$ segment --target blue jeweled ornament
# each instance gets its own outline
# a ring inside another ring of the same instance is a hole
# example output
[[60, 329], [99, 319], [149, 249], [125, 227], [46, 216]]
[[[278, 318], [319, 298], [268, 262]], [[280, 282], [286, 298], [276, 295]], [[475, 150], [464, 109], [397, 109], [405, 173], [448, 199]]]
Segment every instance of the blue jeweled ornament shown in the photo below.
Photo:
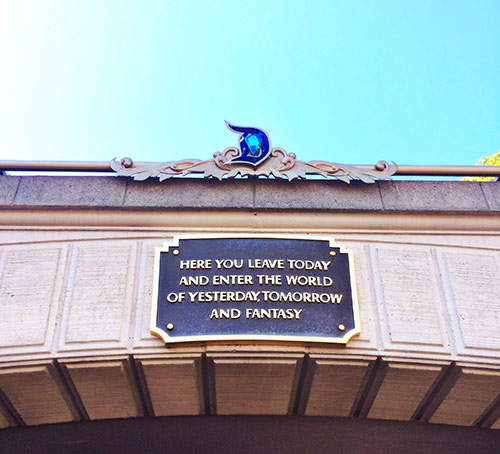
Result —
[[227, 127], [232, 131], [240, 134], [239, 141], [241, 154], [231, 160], [227, 163], [237, 163], [250, 164], [254, 166], [258, 166], [262, 162], [267, 159], [271, 152], [270, 139], [266, 132], [258, 128], [234, 126], [226, 122]]

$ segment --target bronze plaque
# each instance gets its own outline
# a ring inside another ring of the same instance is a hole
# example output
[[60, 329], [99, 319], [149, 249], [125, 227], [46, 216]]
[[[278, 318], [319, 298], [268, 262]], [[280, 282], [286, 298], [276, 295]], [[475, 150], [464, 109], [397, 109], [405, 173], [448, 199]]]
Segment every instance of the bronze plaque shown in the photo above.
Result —
[[151, 332], [167, 342], [204, 341], [287, 341], [345, 343], [360, 331], [352, 253], [328, 238], [311, 238], [307, 236], [266, 236], [234, 235], [236, 236], [178, 237], [156, 250]]

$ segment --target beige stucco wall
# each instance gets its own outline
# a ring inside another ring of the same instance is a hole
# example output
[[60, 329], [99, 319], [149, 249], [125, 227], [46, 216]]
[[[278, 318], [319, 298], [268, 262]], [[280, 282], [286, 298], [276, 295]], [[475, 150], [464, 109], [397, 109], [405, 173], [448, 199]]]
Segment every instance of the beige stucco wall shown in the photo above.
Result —
[[[500, 391], [500, 217], [495, 213], [458, 211], [346, 209], [299, 210], [283, 207], [241, 210], [211, 206], [204, 209], [93, 207], [5, 206], [0, 219], [0, 426], [148, 415], [201, 414], [308, 414], [410, 420], [500, 428], [498, 396]], [[362, 333], [345, 347], [300, 344], [252, 345], [191, 344], [168, 347], [149, 333], [154, 249], [178, 233], [306, 233], [329, 236], [354, 251]]]

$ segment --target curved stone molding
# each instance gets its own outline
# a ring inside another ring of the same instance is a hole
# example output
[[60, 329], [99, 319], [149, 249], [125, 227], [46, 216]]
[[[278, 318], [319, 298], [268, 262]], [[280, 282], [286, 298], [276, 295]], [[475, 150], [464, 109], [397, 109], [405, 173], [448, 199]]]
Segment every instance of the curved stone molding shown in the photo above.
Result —
[[500, 414], [500, 368], [471, 368], [447, 362], [384, 361], [380, 357], [371, 361], [341, 358], [336, 355], [306, 355], [286, 352], [241, 354], [233, 352], [209, 353], [164, 353], [154, 355], [77, 359], [63, 359], [51, 362], [0, 364], [0, 428], [61, 422], [150, 416], [203, 415], [291, 415], [328, 416], [426, 422], [457, 425], [498, 428], [498, 418]]

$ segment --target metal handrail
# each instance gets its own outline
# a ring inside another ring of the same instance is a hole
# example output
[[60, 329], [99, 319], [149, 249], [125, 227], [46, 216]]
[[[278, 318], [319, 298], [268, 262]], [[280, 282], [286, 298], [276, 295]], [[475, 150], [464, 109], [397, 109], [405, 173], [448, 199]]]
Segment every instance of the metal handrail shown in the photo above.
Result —
[[[4, 160], [0, 162], [0, 171], [33, 171], [82, 172], [98, 172], [102, 173], [113, 172], [108, 161], [28, 161]], [[395, 175], [404, 176], [484, 176], [500, 177], [500, 166], [475, 166], [453, 165], [449, 166], [443, 165], [399, 165]], [[131, 164], [130, 168], [156, 164], [160, 165], [162, 163], [146, 162], [139, 162]], [[357, 168], [372, 170], [377, 168], [373, 165], [356, 165]]]

